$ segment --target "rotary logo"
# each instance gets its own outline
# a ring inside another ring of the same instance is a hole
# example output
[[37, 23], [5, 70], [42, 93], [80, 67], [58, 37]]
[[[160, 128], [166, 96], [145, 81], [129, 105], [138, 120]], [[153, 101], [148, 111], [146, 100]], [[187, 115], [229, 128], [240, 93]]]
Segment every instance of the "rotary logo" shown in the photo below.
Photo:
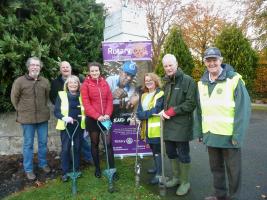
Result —
[[133, 143], [133, 139], [131, 138], [127, 138], [126, 141], [127, 144], [132, 144]]

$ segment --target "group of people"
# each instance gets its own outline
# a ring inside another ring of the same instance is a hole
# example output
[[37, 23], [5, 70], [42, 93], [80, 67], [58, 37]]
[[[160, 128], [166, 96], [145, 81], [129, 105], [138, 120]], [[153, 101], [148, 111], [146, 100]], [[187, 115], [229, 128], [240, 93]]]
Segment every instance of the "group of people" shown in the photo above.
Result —
[[[113, 119], [113, 111], [125, 106], [132, 108], [138, 105], [136, 113], [141, 125], [141, 138], [147, 142], [152, 150], [155, 166], [147, 171], [154, 175], [150, 181], [151, 184], [157, 184], [160, 179], [162, 168], [160, 134], [160, 121], [164, 121], [163, 128], [163, 138], [166, 148], [166, 153], [171, 162], [172, 170], [172, 176], [165, 184], [167, 188], [178, 186], [176, 193], [179, 196], [186, 195], [190, 189], [189, 175], [191, 162], [189, 142], [195, 138], [204, 143], [208, 148], [210, 168], [213, 176], [214, 194], [205, 198], [205, 200], [234, 200], [239, 199], [241, 184], [241, 147], [249, 122], [251, 109], [250, 104], [250, 99], [241, 75], [234, 71], [233, 67], [227, 64], [222, 64], [223, 58], [219, 49], [215, 47], [209, 47], [204, 54], [204, 63], [207, 69], [197, 85], [191, 76], [186, 75], [178, 65], [176, 57], [171, 54], [167, 54], [163, 57], [162, 62], [165, 73], [163, 88], [160, 79], [155, 73], [145, 73], [144, 78], [144, 84], [142, 88], [142, 93], [137, 93], [131, 83], [137, 72], [136, 62], [126, 61], [123, 65], [119, 75], [110, 76], [106, 79], [101, 75], [102, 67], [99, 63], [93, 62], [88, 64], [89, 75], [81, 82], [77, 76], [71, 75], [69, 62], [63, 61], [60, 68], [61, 76], [57, 79], [62, 84], [55, 84], [52, 81], [51, 92], [48, 80], [39, 75], [42, 65], [41, 59], [35, 57], [29, 58], [26, 64], [29, 73], [16, 79], [12, 87], [11, 100], [17, 112], [17, 122], [21, 123], [24, 137], [23, 152], [23, 165], [28, 179], [35, 179], [32, 162], [33, 154], [33, 142], [35, 130], [37, 130], [38, 138], [38, 165], [47, 174], [50, 170], [46, 160], [49, 109], [47, 105], [50, 93], [51, 102], [55, 105], [54, 114], [58, 120], [56, 129], [60, 131], [62, 146], [61, 160], [63, 173], [62, 180], [67, 181], [67, 174], [70, 170], [70, 138], [67, 133], [76, 133], [74, 138], [75, 148], [75, 169], [79, 169], [79, 161], [82, 143], [85, 133], [89, 133], [91, 142], [91, 152], [95, 167], [95, 177], [100, 178], [101, 172], [99, 154], [99, 143], [100, 137], [106, 142], [107, 148], [108, 161], [111, 168], [115, 167], [113, 150], [111, 138], [111, 134], [100, 134], [105, 127], [100, 123]], [[226, 172], [228, 177], [229, 187], [228, 193], [226, 184]], [[118, 179], [118, 174], [115, 172], [114, 179]]]

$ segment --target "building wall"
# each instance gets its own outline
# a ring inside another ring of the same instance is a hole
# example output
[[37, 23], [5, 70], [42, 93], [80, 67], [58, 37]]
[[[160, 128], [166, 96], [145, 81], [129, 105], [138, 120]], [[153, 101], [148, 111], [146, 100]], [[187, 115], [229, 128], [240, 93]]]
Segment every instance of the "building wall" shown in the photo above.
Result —
[[[0, 155], [5, 155], [18, 154], [22, 153], [23, 134], [22, 131], [20, 124], [15, 121], [16, 117], [16, 113], [15, 112], [12, 112], [8, 113], [0, 114]], [[49, 133], [48, 142], [47, 146], [49, 151], [55, 151], [59, 152], [61, 148], [60, 146], [61, 142], [60, 141], [59, 132], [55, 131], [56, 120], [52, 111], [53, 110], [53, 106], [51, 104], [50, 108], [51, 112], [49, 123]], [[37, 133], [35, 136], [34, 149], [34, 151], [37, 152]]]

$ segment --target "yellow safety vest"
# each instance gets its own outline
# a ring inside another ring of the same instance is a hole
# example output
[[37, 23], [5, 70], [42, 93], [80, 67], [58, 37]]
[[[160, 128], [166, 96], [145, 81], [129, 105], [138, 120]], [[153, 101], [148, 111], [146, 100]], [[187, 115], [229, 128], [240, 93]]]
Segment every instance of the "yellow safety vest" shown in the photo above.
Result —
[[[68, 100], [67, 93], [66, 91], [59, 91], [58, 94], [61, 100], [61, 112], [63, 116], [68, 116], [69, 112], [69, 104]], [[85, 129], [85, 117], [84, 108], [82, 103], [81, 96], [79, 98], [82, 118], [81, 119], [81, 128], [84, 129]], [[65, 130], [65, 122], [62, 120], [58, 119], [56, 127], [57, 130]]]
[[[160, 137], [160, 117], [158, 116], [152, 116], [148, 118], [148, 127], [147, 125], [148, 131], [148, 138], [153, 138]], [[153, 97], [149, 103], [148, 108], [150, 109], [156, 106], [156, 103], [158, 99], [164, 95], [164, 93], [162, 90], [155, 95]], [[144, 93], [142, 96], [141, 100], [143, 103], [143, 101], [145, 97], [148, 93]], [[146, 125], [145, 127], [144, 125], [143, 130], [145, 130]]]
[[210, 132], [214, 134], [232, 136], [233, 132], [235, 109], [234, 92], [240, 78], [243, 82], [241, 75], [237, 74], [232, 79], [228, 78], [225, 81], [217, 83], [210, 96], [209, 97], [208, 84], [203, 84], [200, 80], [198, 83], [198, 87], [199, 91], [201, 108], [202, 112], [202, 132], [205, 133]]

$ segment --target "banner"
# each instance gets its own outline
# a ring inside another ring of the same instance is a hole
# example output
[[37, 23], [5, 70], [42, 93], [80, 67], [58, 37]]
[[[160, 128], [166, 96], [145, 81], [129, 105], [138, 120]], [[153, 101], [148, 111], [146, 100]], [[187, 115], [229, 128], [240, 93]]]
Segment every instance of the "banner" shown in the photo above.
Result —
[[133, 41], [129, 42], [102, 42], [102, 46], [103, 58], [104, 61], [123, 61], [127, 60], [146, 61], [150, 61], [152, 57], [152, 45], [151, 41]]
[[[136, 135], [137, 127], [133, 125], [129, 125], [113, 124], [112, 127], [112, 141], [113, 146], [114, 154], [115, 157], [134, 156], [136, 155], [136, 141], [137, 137]], [[153, 155], [150, 149], [147, 145], [143, 140], [140, 140], [140, 134], [138, 134], [138, 145], [137, 152], [139, 156], [149, 155]]]

